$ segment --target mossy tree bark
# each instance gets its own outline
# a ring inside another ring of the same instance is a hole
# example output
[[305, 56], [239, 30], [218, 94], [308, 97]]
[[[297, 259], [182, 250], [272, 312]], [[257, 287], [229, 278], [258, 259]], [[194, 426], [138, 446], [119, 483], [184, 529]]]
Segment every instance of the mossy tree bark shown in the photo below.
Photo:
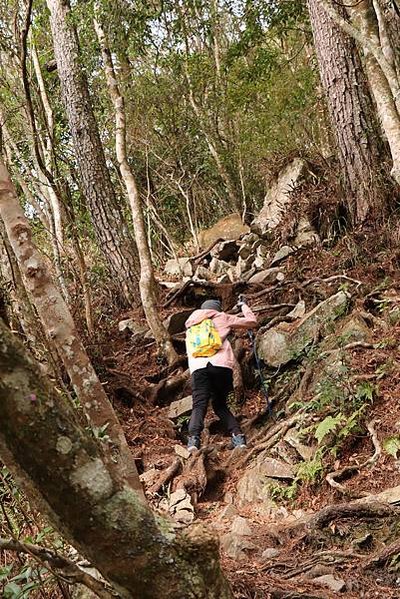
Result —
[[217, 543], [203, 527], [195, 527], [183, 532], [175, 530], [172, 523], [153, 513], [112, 466], [112, 461], [106, 444], [102, 444], [81, 426], [72, 405], [42, 381], [38, 368], [25, 354], [22, 346], [0, 320], [0, 456], [23, 486], [33, 501], [37, 501], [66, 539], [91, 561], [124, 599], [232, 599], [231, 591], [220, 569]]
[[13, 185], [4, 164], [0, 160], [0, 216], [4, 223], [8, 239], [16, 258], [25, 286], [33, 302], [46, 333], [57, 348], [83, 410], [92, 426], [100, 428], [107, 426], [107, 433], [112, 441], [115, 449], [115, 467], [123, 471], [133, 488], [141, 492], [141, 486], [133, 458], [128, 446], [121, 426], [97, 376], [79, 336], [69, 309], [58, 288], [53, 281], [46, 261], [34, 244], [29, 224], [21, 208]]

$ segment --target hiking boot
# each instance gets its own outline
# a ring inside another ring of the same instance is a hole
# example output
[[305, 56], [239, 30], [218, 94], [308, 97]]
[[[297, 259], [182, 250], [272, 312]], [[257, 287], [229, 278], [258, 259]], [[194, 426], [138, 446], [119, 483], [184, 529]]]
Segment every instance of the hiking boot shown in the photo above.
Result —
[[200, 449], [200, 437], [198, 436], [190, 436], [188, 439], [187, 448], [189, 452], [193, 452]]
[[247, 448], [246, 439], [245, 435], [240, 433], [238, 434], [232, 434], [232, 446], [234, 449], [237, 448]]

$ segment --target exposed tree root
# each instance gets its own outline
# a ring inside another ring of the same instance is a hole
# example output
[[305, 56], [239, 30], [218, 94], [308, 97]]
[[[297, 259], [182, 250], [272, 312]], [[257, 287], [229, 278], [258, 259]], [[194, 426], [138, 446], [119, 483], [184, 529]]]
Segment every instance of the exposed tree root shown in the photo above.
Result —
[[357, 465], [346, 466], [342, 469], [331, 472], [326, 476], [326, 480], [330, 486], [344, 494], [356, 497], [356, 495], [354, 494], [336, 480], [352, 474], [359, 471], [364, 468], [375, 463], [379, 458], [381, 454], [381, 448], [374, 426], [375, 421], [372, 421], [366, 425], [370, 434], [375, 450], [373, 455], [361, 464]]
[[310, 558], [303, 559], [301, 564], [299, 565], [297, 561], [283, 562], [279, 562], [277, 561], [266, 564], [262, 569], [264, 571], [269, 571], [287, 580], [301, 575], [318, 565], [326, 565], [333, 566], [345, 563], [350, 559], [364, 559], [365, 555], [355, 553], [352, 551], [343, 551], [325, 550], [317, 552]]
[[178, 458], [176, 458], [171, 465], [171, 466], [164, 471], [163, 472], [159, 480], [149, 488], [148, 493], [149, 495], [153, 495], [157, 494], [161, 491], [162, 487], [171, 481], [179, 472], [181, 465], [181, 460]]
[[307, 530], [311, 532], [322, 529], [328, 525], [332, 520], [344, 518], [352, 518], [356, 519], [369, 518], [379, 518], [400, 515], [400, 509], [388, 504], [375, 501], [358, 501], [340, 504], [334, 504], [327, 506], [312, 516], [306, 524]]
[[384, 565], [387, 560], [392, 556], [400, 553], [400, 540], [398, 539], [392, 543], [388, 546], [383, 549], [383, 550], [367, 560], [361, 565], [362, 569], [367, 569]]
[[335, 275], [324, 279], [324, 278], [315, 277], [304, 282], [300, 285], [304, 288], [311, 284], [315, 283], [316, 282], [328, 283], [332, 282], [336, 280], [343, 280], [347, 281], [352, 282], [358, 287], [362, 285], [362, 281], [349, 277], [345, 275]]
[[157, 383], [148, 387], [145, 392], [150, 401], [154, 405], [162, 405], [167, 403], [170, 401], [172, 392], [176, 394], [178, 390], [182, 389], [189, 379], [190, 375], [188, 370], [180, 371], [173, 375], [168, 376]]
[[329, 355], [339, 351], [345, 351], [358, 348], [373, 349], [377, 348], [375, 344], [359, 341], [355, 342], [353, 342], [346, 345], [345, 346], [333, 349], [324, 351], [319, 354], [319, 359], [323, 358]]
[[182, 473], [175, 482], [174, 489], [183, 489], [189, 493], [191, 497], [193, 505], [196, 505], [199, 497], [203, 495], [208, 481], [206, 469], [206, 456], [213, 451], [213, 447], [205, 447], [195, 452], [194, 452], [185, 465]]

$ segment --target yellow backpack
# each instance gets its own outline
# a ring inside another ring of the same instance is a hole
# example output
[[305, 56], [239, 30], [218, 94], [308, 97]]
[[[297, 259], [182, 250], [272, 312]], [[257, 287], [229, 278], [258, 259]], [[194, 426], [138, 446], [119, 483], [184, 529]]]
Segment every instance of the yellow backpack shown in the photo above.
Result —
[[204, 320], [198, 324], [192, 326], [188, 329], [187, 334], [188, 349], [193, 356], [194, 357], [208, 357], [217, 353], [222, 346], [222, 340], [211, 318]]

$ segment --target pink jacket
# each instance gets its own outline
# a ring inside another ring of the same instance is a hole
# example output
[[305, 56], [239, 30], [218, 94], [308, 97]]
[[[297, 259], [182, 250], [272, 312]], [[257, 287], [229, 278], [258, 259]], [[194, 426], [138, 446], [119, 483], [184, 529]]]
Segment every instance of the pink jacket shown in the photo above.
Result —
[[188, 346], [186, 346], [189, 364], [189, 368], [191, 373], [198, 369], [205, 368], [209, 362], [216, 366], [226, 367], [232, 369], [234, 368], [235, 359], [231, 345], [227, 338], [232, 329], [251, 328], [256, 325], [257, 320], [255, 315], [247, 305], [242, 306], [243, 317], [226, 314], [226, 313], [208, 309], [206, 310], [198, 309], [189, 317], [185, 324], [186, 328], [193, 326], [208, 318], [212, 318], [215, 326], [223, 341], [222, 347], [215, 355], [208, 357], [193, 357], [188, 350]]

